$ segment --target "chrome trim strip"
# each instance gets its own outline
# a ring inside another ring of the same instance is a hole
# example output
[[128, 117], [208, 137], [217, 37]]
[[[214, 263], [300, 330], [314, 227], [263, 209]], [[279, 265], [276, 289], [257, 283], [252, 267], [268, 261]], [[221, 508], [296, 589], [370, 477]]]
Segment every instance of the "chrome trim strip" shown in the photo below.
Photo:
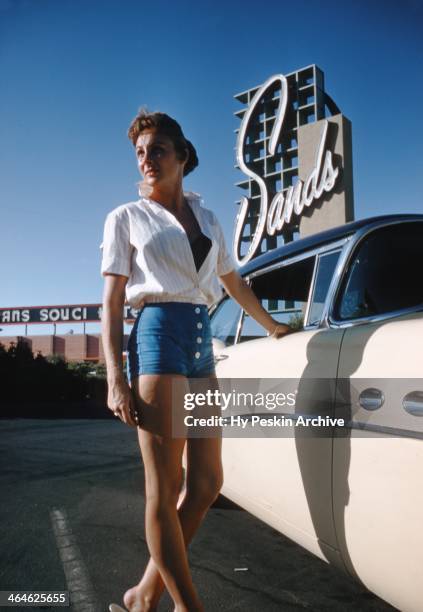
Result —
[[335, 329], [339, 329], [352, 327], [361, 324], [368, 324], [380, 322], [391, 319], [396, 318], [402, 315], [412, 314], [420, 312], [423, 312], [423, 303], [422, 305], [394, 311], [387, 313], [367, 317], [363, 317], [352, 320], [341, 322], [330, 320], [330, 327]]
[[[402, 437], [423, 440], [423, 432], [373, 424], [360, 421], [347, 421], [344, 426], [334, 425], [326, 426], [322, 429], [316, 428], [316, 437], [341, 438], [351, 438], [351, 433], [341, 433], [347, 430], [357, 430], [369, 432], [373, 432], [379, 434], [385, 434], [392, 437]], [[253, 413], [242, 413], [225, 417], [224, 415], [224, 421], [229, 421], [230, 418], [241, 417], [250, 421], [254, 415], [271, 420], [275, 416], [285, 419], [291, 419], [293, 423], [292, 427], [296, 428], [296, 422], [300, 416], [307, 417], [316, 417], [320, 415], [312, 414], [302, 415], [295, 413]], [[333, 416], [329, 417], [335, 419], [339, 417]], [[292, 425], [286, 424], [286, 428]]]
[[423, 440], [423, 432], [392, 427], [374, 424], [370, 424], [365, 422], [359, 421], [350, 421], [345, 423], [345, 428], [361, 430], [368, 431], [385, 434], [392, 436], [399, 437], [403, 437], [421, 439]]
[[319, 254], [328, 252], [342, 246], [351, 239], [351, 235], [335, 242], [326, 244], [320, 247], [311, 250], [307, 250], [298, 255], [292, 257], [267, 266], [253, 272], [248, 275], [250, 279], [252, 279], [265, 273], [270, 272], [277, 268], [286, 266]]
[[234, 345], [238, 344], [240, 340], [241, 332], [245, 316], [245, 312], [243, 308], [240, 308], [240, 314], [237, 325], [234, 342]]
[[[349, 433], [346, 435], [334, 433], [327, 433], [327, 430], [331, 430], [335, 429], [341, 432], [347, 429], [351, 429], [385, 434], [397, 437], [406, 437], [410, 438], [423, 439], [423, 432], [375, 424], [371, 424], [361, 421], [355, 421], [349, 420], [342, 426], [336, 424], [327, 426], [323, 429], [316, 426], [316, 437], [350, 437]], [[308, 418], [316, 418], [320, 416], [324, 418], [328, 417], [334, 420], [341, 417], [334, 415], [322, 415], [314, 413], [310, 414], [306, 413], [291, 413], [283, 412], [268, 413], [241, 413], [233, 416], [239, 416], [250, 421], [253, 416], [257, 416], [271, 420], [274, 416], [286, 419], [291, 419], [293, 423], [293, 427], [296, 427], [296, 423], [299, 417]]]
[[[304, 315], [303, 328], [308, 327], [309, 325], [309, 316], [311, 305], [311, 296], [313, 295], [318, 266], [319, 264], [319, 256], [315, 256], [314, 267], [311, 281], [308, 294], [307, 299], [306, 307]], [[309, 327], [314, 327], [313, 325]]]
[[[238, 344], [240, 341], [241, 333], [245, 317], [245, 313], [244, 309], [240, 306], [240, 314], [237, 325], [235, 334], [234, 345]], [[248, 286], [251, 286], [251, 281], [249, 276], [248, 275], [244, 277], [243, 276], [243, 280], [247, 282]]]

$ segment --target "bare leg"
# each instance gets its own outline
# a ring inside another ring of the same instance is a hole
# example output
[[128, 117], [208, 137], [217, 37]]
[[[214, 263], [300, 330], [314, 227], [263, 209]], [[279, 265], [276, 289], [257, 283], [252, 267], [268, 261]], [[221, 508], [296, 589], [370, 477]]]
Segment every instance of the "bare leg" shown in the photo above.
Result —
[[[187, 470], [186, 489], [184, 493], [180, 495], [178, 505], [178, 515], [185, 545], [189, 543], [200, 525], [210, 506], [217, 497], [223, 481], [223, 474], [221, 462], [221, 438], [209, 438], [187, 439]], [[132, 612], [153, 612], [156, 608], [165, 585], [152, 557], [149, 562], [140, 583], [126, 592], [124, 598], [125, 605]]]
[[[178, 612], [202, 612], [203, 608], [192, 582], [186, 551], [185, 540], [177, 510], [177, 500], [180, 492], [182, 476], [182, 454], [185, 443], [185, 438], [174, 439], [170, 437], [172, 429], [172, 404], [175, 400], [172, 385], [172, 375], [143, 375], [138, 378], [138, 397], [143, 402], [141, 412], [142, 417], [141, 428], [137, 431], [145, 469], [146, 511], [146, 538], [150, 553], [165, 585], [171, 596]], [[128, 591], [124, 600], [131, 612], [141, 612], [153, 608], [148, 603], [147, 594], [135, 602]]]

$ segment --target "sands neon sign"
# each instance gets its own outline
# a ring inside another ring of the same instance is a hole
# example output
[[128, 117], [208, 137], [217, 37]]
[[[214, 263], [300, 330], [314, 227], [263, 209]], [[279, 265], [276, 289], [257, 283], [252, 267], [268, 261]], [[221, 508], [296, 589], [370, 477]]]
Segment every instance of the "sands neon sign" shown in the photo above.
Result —
[[247, 166], [245, 159], [245, 144], [250, 131], [251, 120], [261, 100], [270, 88], [274, 88], [275, 84], [280, 83], [280, 98], [273, 127], [267, 145], [267, 150], [270, 155], [274, 155], [280, 138], [283, 133], [288, 101], [288, 86], [286, 76], [279, 74], [271, 77], [257, 90], [242, 120], [238, 136], [236, 150], [237, 162], [241, 171], [257, 183], [260, 191], [259, 213], [255, 232], [246, 254], [242, 257], [240, 253], [242, 234], [251, 203], [247, 197], [242, 197], [239, 212], [236, 220], [234, 236], [234, 253], [238, 266], [247, 263], [255, 254], [265, 234], [272, 236], [281, 231], [283, 227], [291, 222], [293, 215], [300, 217], [306, 207], [310, 206], [324, 194], [333, 191], [339, 172], [339, 168], [334, 167], [332, 153], [326, 146], [328, 127], [328, 121], [323, 121], [323, 127], [315, 158], [315, 163], [313, 168], [305, 181], [299, 180], [285, 191], [276, 192], [269, 205], [269, 194], [264, 178], [259, 175]]

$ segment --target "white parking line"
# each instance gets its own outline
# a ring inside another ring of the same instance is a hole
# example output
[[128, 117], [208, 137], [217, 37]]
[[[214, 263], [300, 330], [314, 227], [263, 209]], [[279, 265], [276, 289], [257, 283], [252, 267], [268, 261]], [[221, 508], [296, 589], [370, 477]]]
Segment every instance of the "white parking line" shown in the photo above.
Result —
[[51, 509], [50, 515], [57, 546], [60, 555], [69, 592], [72, 609], [75, 612], [97, 612], [100, 608], [99, 604], [96, 599], [95, 592], [92, 586], [86, 567], [79, 549], [76, 543], [76, 539], [69, 526], [65, 511], [60, 509]]

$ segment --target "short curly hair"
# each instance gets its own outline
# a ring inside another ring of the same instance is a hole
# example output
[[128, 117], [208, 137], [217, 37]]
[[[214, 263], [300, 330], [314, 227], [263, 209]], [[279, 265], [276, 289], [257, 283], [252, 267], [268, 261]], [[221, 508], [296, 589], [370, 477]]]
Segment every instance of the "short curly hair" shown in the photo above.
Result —
[[135, 146], [139, 136], [144, 130], [156, 128], [158, 132], [168, 137], [173, 143], [177, 154], [180, 159], [185, 159], [188, 150], [188, 158], [184, 167], [183, 177], [187, 175], [198, 166], [198, 159], [196, 151], [191, 142], [185, 138], [179, 123], [168, 115], [160, 112], [150, 112], [145, 108], [141, 108], [137, 115], [131, 123], [128, 130], [128, 136], [134, 146]]

